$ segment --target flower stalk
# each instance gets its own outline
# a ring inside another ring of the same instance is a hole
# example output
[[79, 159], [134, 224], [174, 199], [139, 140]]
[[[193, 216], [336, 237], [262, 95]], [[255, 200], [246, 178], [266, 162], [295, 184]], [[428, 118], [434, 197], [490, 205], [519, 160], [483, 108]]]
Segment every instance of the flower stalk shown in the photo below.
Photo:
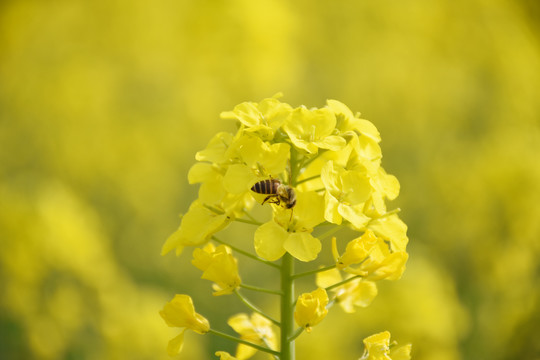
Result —
[[281, 290], [283, 294], [281, 300], [281, 320], [282, 318], [280, 349], [281, 349], [280, 360], [295, 360], [295, 342], [293, 338], [294, 330], [294, 314], [295, 292], [293, 275], [294, 273], [294, 258], [289, 254], [285, 254], [282, 260], [281, 273]]

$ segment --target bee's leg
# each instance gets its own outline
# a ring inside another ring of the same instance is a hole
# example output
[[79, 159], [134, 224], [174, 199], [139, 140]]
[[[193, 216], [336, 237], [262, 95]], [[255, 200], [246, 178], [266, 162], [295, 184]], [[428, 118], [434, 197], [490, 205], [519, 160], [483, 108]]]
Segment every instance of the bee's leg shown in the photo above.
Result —
[[[264, 200], [261, 205], [264, 205], [264, 203], [276, 195], [270, 194], [272, 195], [267, 196]], [[272, 201], [268, 202], [271, 203], [272, 203]]]

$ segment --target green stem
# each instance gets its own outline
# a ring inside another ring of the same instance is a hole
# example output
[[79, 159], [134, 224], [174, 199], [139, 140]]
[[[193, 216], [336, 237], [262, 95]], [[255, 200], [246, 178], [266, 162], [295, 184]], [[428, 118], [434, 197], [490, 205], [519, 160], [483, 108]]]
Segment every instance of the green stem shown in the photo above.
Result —
[[259, 226], [263, 224], [263, 223], [258, 222], [253, 220], [248, 219], [234, 218], [233, 221], [244, 223], [248, 224], [255, 225]]
[[289, 341], [294, 341], [298, 336], [302, 334], [305, 329], [304, 327], [299, 327], [301, 328], [298, 328], [291, 338], [290, 337]]
[[240, 294], [238, 290], [233, 291], [245, 305], [253, 311], [259, 314], [278, 326], [280, 326], [280, 322], [274, 319], [268, 315], [264, 313], [264, 312], [254, 305], [242, 295]]
[[321, 268], [296, 274], [291, 277], [294, 279], [295, 279], [306, 276], [333, 269], [337, 266], [334, 264], [332, 265]]
[[322, 240], [332, 235], [342, 229], [343, 229], [343, 226], [336, 225], [336, 226], [319, 235], [315, 236], [320, 240]]
[[351, 277], [342, 281], [332, 285], [325, 288], [326, 291], [329, 291], [333, 289], [342, 285], [346, 284], [346, 283], [359, 278], [363, 278], [362, 277], [361, 275], [357, 275], [352, 277]]
[[293, 273], [294, 273], [294, 258], [289, 254], [287, 253], [283, 256], [281, 268], [281, 288], [283, 295], [281, 301], [281, 353], [280, 360], [295, 360], [295, 345], [293, 337], [294, 333], [294, 301], [295, 301]]
[[249, 290], [266, 293], [277, 295], [281, 295], [283, 294], [279, 291], [263, 288], [250, 285], [248, 285], [243, 283], [239, 285], [241, 286], [239, 287]]
[[298, 185], [305, 182], [315, 179], [320, 177], [320, 175], [315, 175], [310, 177], [297, 181], [296, 185]]
[[210, 329], [208, 333], [216, 335], [232, 341], [246, 345], [254, 348], [260, 351], [262, 351], [271, 354], [275, 356], [279, 356], [280, 352], [258, 345], [239, 338], [226, 334], [216, 330]]
[[280, 269], [280, 265], [274, 263], [263, 259], [239, 248], [231, 245], [222, 240], [221, 240], [214, 236], [212, 236], [212, 239], [217, 242], [221, 244], [223, 244], [227, 246], [236, 252], [237, 252], [245, 256], [275, 268]]

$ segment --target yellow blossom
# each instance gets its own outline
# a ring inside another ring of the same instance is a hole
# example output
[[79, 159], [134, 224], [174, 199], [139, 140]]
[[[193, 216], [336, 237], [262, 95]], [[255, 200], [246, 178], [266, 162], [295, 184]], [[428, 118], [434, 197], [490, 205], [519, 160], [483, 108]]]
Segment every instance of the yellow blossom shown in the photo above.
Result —
[[381, 141], [380, 135], [377, 129], [370, 121], [359, 118], [359, 114], [355, 116], [349, 108], [344, 104], [336, 100], [327, 100], [327, 105], [334, 113], [336, 117], [336, 128], [340, 130], [340, 132], [344, 133], [349, 131], [353, 131], [360, 135], [367, 137], [377, 142]]
[[326, 308], [329, 300], [326, 292], [323, 288], [318, 288], [310, 293], [305, 293], [300, 296], [296, 304], [296, 308], [294, 313], [294, 317], [298, 326], [305, 328], [307, 332], [310, 332], [312, 327], [316, 325], [322, 321], [329, 311]]
[[[382, 279], [395, 280], [400, 278], [405, 268], [405, 264], [408, 258], [408, 254], [404, 251], [400, 251], [392, 252], [389, 248], [388, 244], [382, 239], [376, 236], [374, 232], [368, 229], [363, 235], [349, 242], [344, 254], [340, 256], [337, 249], [336, 239], [332, 238], [332, 249], [337, 268], [352, 274], [359, 275], [370, 280], [378, 280]], [[353, 267], [356, 263], [359, 266]]]
[[[346, 313], [351, 313], [355, 312], [355, 307], [365, 307], [369, 306], [378, 293], [377, 287], [374, 282], [365, 280], [360, 278], [356, 278], [347, 282], [340, 286], [331, 288], [334, 295], [333, 299]], [[343, 281], [343, 279], [338, 269], [333, 269], [318, 273], [317, 274], [316, 282], [319, 287], [326, 288]], [[350, 277], [354, 275], [349, 275]]]
[[292, 112], [288, 119], [284, 122], [283, 129], [288, 135], [291, 141], [296, 147], [305, 151], [311, 154], [317, 153], [319, 148], [327, 149], [335, 151], [345, 148], [346, 142], [341, 136], [335, 135], [336, 116], [329, 108], [324, 108], [311, 110], [304, 107], [299, 107]]
[[206, 242], [214, 234], [224, 228], [230, 223], [230, 219], [225, 214], [218, 214], [206, 207], [197, 200], [191, 204], [189, 211], [183, 217], [179, 229], [169, 237], [163, 246], [161, 254], [164, 255], [176, 248], [176, 254], [179, 255], [185, 246], [197, 246]]
[[410, 344], [399, 347], [394, 346], [390, 350], [390, 334], [387, 330], [380, 333], [372, 335], [364, 339], [363, 341], [365, 348], [364, 355], [358, 360], [410, 360], [411, 345]]
[[189, 329], [201, 334], [207, 333], [210, 329], [209, 321], [201, 315], [195, 312], [192, 300], [188, 295], [177, 294], [170, 302], [168, 302], [160, 312], [161, 317], [164, 319], [168, 326], [181, 328], [181, 333], [170, 341], [167, 348], [168, 353], [171, 357], [177, 354], [181, 351], [183, 344], [183, 338], [185, 330]]
[[370, 220], [363, 212], [365, 202], [370, 196], [373, 190], [369, 179], [366, 174], [355, 170], [348, 170], [336, 164], [332, 161], [328, 161], [322, 169], [321, 175], [321, 179], [325, 187], [325, 219], [330, 222], [340, 225], [344, 217], [347, 220], [356, 228], [361, 228]]
[[[241, 313], [229, 318], [228, 323], [240, 336], [241, 339], [245, 340], [258, 345], [265, 345], [272, 349], [275, 349], [277, 345], [277, 341], [276, 336], [273, 330], [271, 321], [262, 316], [257, 313], [253, 313], [250, 318], [247, 314]], [[237, 348], [236, 358], [240, 360], [248, 359], [255, 354], [257, 350], [249, 346], [240, 343]]]
[[217, 296], [231, 293], [240, 286], [241, 280], [238, 273], [237, 261], [232, 255], [229, 248], [224, 245], [220, 245], [216, 248], [209, 242], [203, 249], [197, 248], [194, 250], [192, 264], [203, 272], [202, 278], [215, 282], [216, 291], [213, 295]]
[[374, 231], [377, 235], [379, 237], [389, 242], [392, 250], [395, 251], [405, 251], [408, 242], [408, 238], [406, 234], [407, 230], [407, 225], [395, 214], [383, 217], [374, 220], [369, 223], [368, 228]]
[[259, 103], [249, 102], [242, 103], [236, 106], [233, 111], [222, 112], [220, 116], [224, 119], [236, 119], [244, 126], [246, 132], [256, 133], [262, 139], [266, 141], [272, 140], [276, 131], [283, 123], [289, 115], [290, 111], [292, 110], [291, 106], [285, 103], [281, 103], [276, 97], [282, 95], [277, 93], [274, 97], [265, 99]]
[[323, 214], [323, 209], [324, 205], [322, 196], [312, 191], [310, 192], [297, 192], [297, 205], [291, 210], [286, 210], [277, 206], [274, 215], [274, 219], [262, 225], [256, 230], [254, 240], [256, 253], [263, 258], [272, 261], [279, 259], [287, 252], [296, 258], [302, 261], [312, 261], [316, 258], [321, 249], [321, 241], [310, 234], [316, 225], [324, 221]]

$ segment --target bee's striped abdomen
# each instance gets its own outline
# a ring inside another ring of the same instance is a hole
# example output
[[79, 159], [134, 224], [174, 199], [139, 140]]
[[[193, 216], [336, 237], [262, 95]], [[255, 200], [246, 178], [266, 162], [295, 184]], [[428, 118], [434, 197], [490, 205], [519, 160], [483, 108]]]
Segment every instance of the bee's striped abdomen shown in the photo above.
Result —
[[280, 181], [276, 179], [266, 179], [268, 180], [263, 180], [256, 183], [255, 183], [251, 189], [253, 191], [260, 194], [275, 194], [277, 193], [277, 189], [280, 184]]

